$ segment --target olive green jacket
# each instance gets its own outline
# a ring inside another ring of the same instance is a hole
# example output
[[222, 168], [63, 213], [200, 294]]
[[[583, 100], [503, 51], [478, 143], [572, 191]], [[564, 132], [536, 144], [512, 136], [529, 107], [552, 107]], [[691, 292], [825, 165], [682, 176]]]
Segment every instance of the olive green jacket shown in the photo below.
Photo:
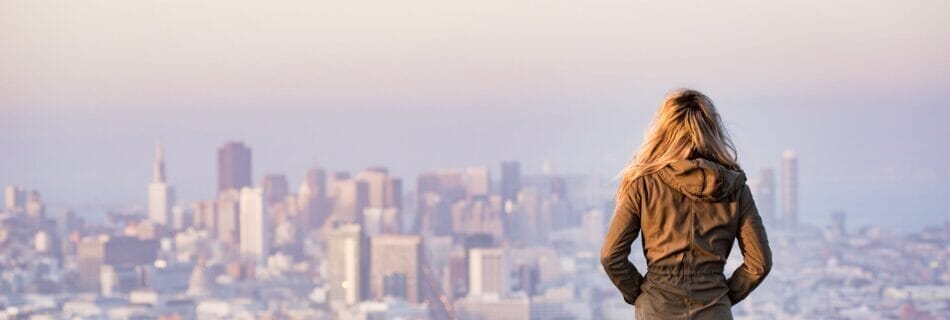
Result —
[[[746, 181], [745, 172], [730, 170], [712, 161], [700, 158], [675, 162], [658, 171], [624, 183], [629, 183], [618, 196], [618, 203], [601, 251], [601, 261], [606, 273], [619, 290], [626, 302], [636, 306], [638, 318], [666, 318], [713, 319], [732, 318], [730, 307], [747, 297], [765, 278], [772, 266], [771, 252], [764, 227]], [[633, 242], [640, 233], [648, 268], [645, 278], [628, 259]], [[723, 268], [736, 239], [745, 262], [727, 279], [723, 276]]]

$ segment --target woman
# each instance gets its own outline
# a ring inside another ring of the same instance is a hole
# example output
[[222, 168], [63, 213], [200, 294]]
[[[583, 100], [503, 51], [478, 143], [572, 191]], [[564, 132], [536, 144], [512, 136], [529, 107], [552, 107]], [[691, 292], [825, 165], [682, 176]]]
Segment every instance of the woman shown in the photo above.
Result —
[[[610, 279], [620, 291], [625, 301], [635, 306], [637, 319], [732, 319], [731, 307], [745, 298], [759, 285], [772, 268], [771, 253], [765, 231], [742, 170], [737, 162], [736, 151], [712, 102], [707, 96], [695, 90], [681, 89], [668, 95], [660, 108], [639, 152], [622, 173], [615, 211], [601, 253], [601, 262]], [[647, 261], [647, 272], [644, 277], [628, 259], [632, 241], [642, 232], [643, 251]], [[723, 268], [736, 238], [745, 261], [727, 280], [723, 273]]]

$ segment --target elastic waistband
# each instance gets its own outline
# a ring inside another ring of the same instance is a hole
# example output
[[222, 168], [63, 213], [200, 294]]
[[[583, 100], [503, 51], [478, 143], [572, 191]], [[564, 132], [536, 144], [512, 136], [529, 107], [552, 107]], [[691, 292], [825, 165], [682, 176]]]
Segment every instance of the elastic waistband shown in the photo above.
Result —
[[693, 275], [697, 276], [704, 275], [723, 275], [723, 268], [685, 268], [681, 266], [648, 266], [647, 271], [650, 273], [660, 275], [685, 275], [689, 276]]

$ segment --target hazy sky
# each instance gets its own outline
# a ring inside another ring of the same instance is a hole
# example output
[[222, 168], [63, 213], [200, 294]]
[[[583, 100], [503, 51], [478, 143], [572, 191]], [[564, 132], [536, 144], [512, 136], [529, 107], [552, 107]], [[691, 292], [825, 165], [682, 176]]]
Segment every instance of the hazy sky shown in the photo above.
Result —
[[295, 187], [307, 165], [320, 164], [331, 169], [356, 170], [371, 165], [385, 165], [412, 182], [419, 169], [488, 164], [496, 171], [499, 160], [522, 159], [527, 172], [536, 172], [546, 158], [556, 172], [613, 174], [637, 147], [647, 124], [665, 92], [684, 85], [705, 91], [716, 101], [739, 146], [741, 162], [752, 175], [762, 166], [777, 166], [783, 149], [794, 149], [801, 155], [802, 210], [819, 219], [835, 208], [884, 221], [901, 221], [905, 210], [920, 225], [946, 220], [950, 203], [950, 143], [946, 142], [950, 112], [950, 4], [946, 1], [733, 1], [729, 2], [607, 1], [22, 1], [0, 0], [0, 184], [17, 184], [41, 190], [48, 202], [78, 204], [144, 204], [155, 142], [165, 144], [169, 177], [184, 201], [212, 197], [215, 187], [215, 149], [227, 140], [243, 140], [253, 148], [255, 180], [270, 172], [287, 173]]

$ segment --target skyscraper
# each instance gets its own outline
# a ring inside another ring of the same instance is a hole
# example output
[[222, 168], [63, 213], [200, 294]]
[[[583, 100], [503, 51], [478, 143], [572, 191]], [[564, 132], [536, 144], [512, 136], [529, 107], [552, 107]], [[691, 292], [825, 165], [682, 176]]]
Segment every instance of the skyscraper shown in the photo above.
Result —
[[761, 216], [768, 222], [774, 222], [777, 217], [775, 212], [776, 206], [775, 202], [776, 196], [775, 191], [776, 185], [774, 171], [772, 168], [765, 168], [760, 171], [759, 176], [754, 183], [750, 183], [751, 190], [753, 194], [754, 200]]
[[784, 227], [793, 227], [797, 224], [798, 214], [798, 159], [796, 155], [793, 151], [789, 150], [784, 152], [783, 156], [782, 167], [782, 220]]
[[229, 189], [240, 189], [252, 185], [252, 173], [251, 150], [241, 142], [229, 142], [218, 149], [218, 192]]
[[466, 169], [466, 175], [465, 180], [467, 196], [470, 198], [475, 197], [487, 197], [490, 192], [490, 187], [491, 183], [490, 172], [488, 168], [483, 166], [479, 166], [477, 167], [470, 167]]
[[336, 304], [352, 305], [361, 302], [364, 296], [367, 265], [366, 247], [361, 228], [358, 224], [347, 224], [336, 227], [328, 233], [329, 283], [329, 299], [331, 303]]
[[299, 226], [303, 234], [307, 234], [312, 229], [321, 227], [329, 214], [330, 207], [327, 198], [327, 178], [326, 171], [321, 168], [312, 168], [307, 171], [305, 179], [301, 183], [297, 195], [297, 204], [301, 213], [299, 217]]
[[5, 203], [5, 207], [7, 211], [14, 211], [18, 209], [22, 210], [24, 208], [27, 197], [27, 190], [23, 187], [11, 185], [7, 185], [4, 189]]
[[101, 267], [104, 262], [104, 254], [105, 242], [109, 240], [107, 235], [92, 235], [80, 239], [77, 248], [77, 268], [78, 274], [77, 285], [77, 289], [81, 291], [94, 292], [99, 292], [101, 283], [100, 284]]
[[357, 175], [357, 180], [365, 184], [367, 188], [367, 207], [372, 208], [377, 208], [382, 209], [390, 206], [389, 200], [393, 199], [390, 188], [390, 179], [388, 175], [388, 171], [384, 168], [368, 168]]
[[501, 163], [501, 193], [502, 199], [505, 204], [505, 212], [509, 214], [512, 210], [513, 204], [517, 199], [518, 192], [521, 190], [521, 166], [519, 162], [515, 161], [507, 161]]
[[229, 189], [220, 193], [216, 205], [216, 212], [215, 223], [217, 235], [217, 239], [227, 244], [235, 244], [238, 239], [238, 233], [240, 206], [240, 191], [233, 189]]
[[155, 162], [153, 166], [153, 178], [148, 187], [148, 216], [150, 220], [158, 224], [164, 225], [168, 225], [172, 222], [171, 211], [175, 203], [175, 195], [174, 188], [169, 185], [166, 180], [165, 164], [163, 158], [163, 150], [160, 144], [156, 148]]
[[371, 237], [370, 262], [370, 288], [371, 296], [375, 299], [380, 299], [386, 296], [400, 298], [412, 303], [420, 303], [423, 299], [421, 281], [421, 264], [423, 263], [422, 238], [416, 235], [406, 235], [384, 234]]
[[504, 296], [508, 293], [508, 269], [504, 248], [474, 248], [470, 249], [469, 260], [469, 296], [493, 295]]
[[269, 205], [273, 203], [283, 201], [289, 192], [289, 188], [286, 176], [282, 174], [268, 174], [263, 177], [262, 182], [262, 186], [266, 204]]
[[319, 198], [327, 197], [327, 177], [326, 170], [318, 167], [315, 167], [308, 170], [304, 182], [308, 187], [312, 195], [313, 195]]
[[331, 215], [332, 220], [345, 223], [361, 223], [363, 211], [368, 206], [368, 185], [364, 182], [353, 179], [335, 181], [331, 190], [335, 190], [335, 200]]
[[240, 192], [239, 219], [239, 250], [241, 258], [245, 261], [256, 263], [260, 265], [264, 264], [269, 253], [270, 235], [270, 229], [265, 209], [263, 190], [260, 188], [255, 188], [243, 187]]

